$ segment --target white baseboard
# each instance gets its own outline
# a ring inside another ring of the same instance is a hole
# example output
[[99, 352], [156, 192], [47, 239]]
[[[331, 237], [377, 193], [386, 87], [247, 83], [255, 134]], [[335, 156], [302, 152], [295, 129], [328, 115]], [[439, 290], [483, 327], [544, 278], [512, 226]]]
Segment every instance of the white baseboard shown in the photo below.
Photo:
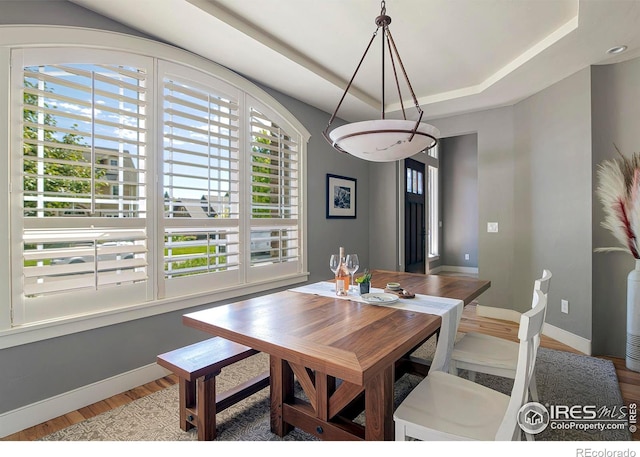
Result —
[[520, 319], [521, 313], [514, 310], [492, 307], [484, 305], [478, 304], [476, 306], [476, 314], [479, 316], [496, 319], [506, 320], [509, 321], [519, 323]]
[[55, 418], [139, 386], [168, 375], [170, 372], [157, 364], [153, 363], [89, 385], [7, 412], [0, 414], [0, 438], [4, 437]]
[[478, 274], [478, 268], [476, 267], [454, 266], [450, 266], [442, 265], [429, 270], [429, 274], [436, 274], [444, 271], [449, 272], [454, 272], [472, 274]]
[[[591, 355], [591, 340], [576, 335], [558, 327], [545, 323], [543, 329], [543, 335], [547, 336], [557, 341], [573, 348], [587, 355]], [[514, 310], [486, 306], [478, 304], [476, 310], [477, 315], [490, 318], [506, 320], [518, 323], [522, 314]]]
[[575, 349], [587, 355], [591, 355], [592, 353], [591, 340], [576, 335], [558, 327], [545, 323], [543, 329], [543, 334]]

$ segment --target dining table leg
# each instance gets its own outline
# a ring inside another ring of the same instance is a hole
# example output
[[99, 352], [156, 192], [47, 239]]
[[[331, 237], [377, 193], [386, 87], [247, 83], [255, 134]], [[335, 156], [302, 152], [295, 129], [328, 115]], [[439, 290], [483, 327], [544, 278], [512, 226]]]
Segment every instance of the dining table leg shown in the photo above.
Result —
[[291, 425], [283, 421], [283, 405], [287, 402], [291, 402], [294, 396], [294, 375], [288, 363], [284, 360], [271, 354], [270, 359], [270, 399], [271, 403], [270, 414], [270, 424], [271, 432], [281, 437], [283, 437], [293, 429]]
[[365, 383], [365, 440], [385, 440], [390, 441], [394, 439], [394, 424], [393, 419], [394, 397], [394, 366], [392, 364]]

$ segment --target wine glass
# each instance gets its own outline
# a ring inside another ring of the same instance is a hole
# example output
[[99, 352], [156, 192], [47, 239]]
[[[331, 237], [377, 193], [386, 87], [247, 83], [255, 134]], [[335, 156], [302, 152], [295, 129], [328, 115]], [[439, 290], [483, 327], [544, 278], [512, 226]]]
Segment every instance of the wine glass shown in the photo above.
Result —
[[346, 267], [348, 271], [351, 275], [351, 284], [355, 289], [354, 282], [354, 275], [357, 270], [358, 270], [359, 266], [359, 262], [358, 255], [356, 254], [349, 254], [346, 258]]
[[331, 256], [329, 264], [331, 270], [334, 274], [334, 277], [337, 272], [340, 263], [340, 259], [338, 255], [335, 254]]

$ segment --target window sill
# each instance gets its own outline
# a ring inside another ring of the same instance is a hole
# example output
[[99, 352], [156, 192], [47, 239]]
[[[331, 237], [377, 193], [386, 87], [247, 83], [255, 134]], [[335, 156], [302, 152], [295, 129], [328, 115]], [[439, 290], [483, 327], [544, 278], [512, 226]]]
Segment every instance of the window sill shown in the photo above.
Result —
[[175, 311], [209, 304], [214, 307], [222, 300], [238, 299], [253, 294], [257, 294], [301, 283], [308, 280], [309, 272], [279, 278], [249, 285], [211, 292], [206, 292], [178, 298], [167, 299], [89, 315], [79, 315], [50, 321], [24, 325], [0, 331], [0, 349], [12, 347], [98, 328]]

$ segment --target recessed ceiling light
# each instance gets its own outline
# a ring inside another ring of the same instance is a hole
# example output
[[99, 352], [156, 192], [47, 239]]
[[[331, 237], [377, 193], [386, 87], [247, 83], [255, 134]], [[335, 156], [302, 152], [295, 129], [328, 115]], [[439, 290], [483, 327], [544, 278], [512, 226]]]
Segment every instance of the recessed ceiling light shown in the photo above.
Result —
[[619, 54], [623, 52], [627, 49], [627, 46], [626, 45], [622, 45], [620, 46], [616, 46], [611, 48], [606, 52], [609, 54]]

